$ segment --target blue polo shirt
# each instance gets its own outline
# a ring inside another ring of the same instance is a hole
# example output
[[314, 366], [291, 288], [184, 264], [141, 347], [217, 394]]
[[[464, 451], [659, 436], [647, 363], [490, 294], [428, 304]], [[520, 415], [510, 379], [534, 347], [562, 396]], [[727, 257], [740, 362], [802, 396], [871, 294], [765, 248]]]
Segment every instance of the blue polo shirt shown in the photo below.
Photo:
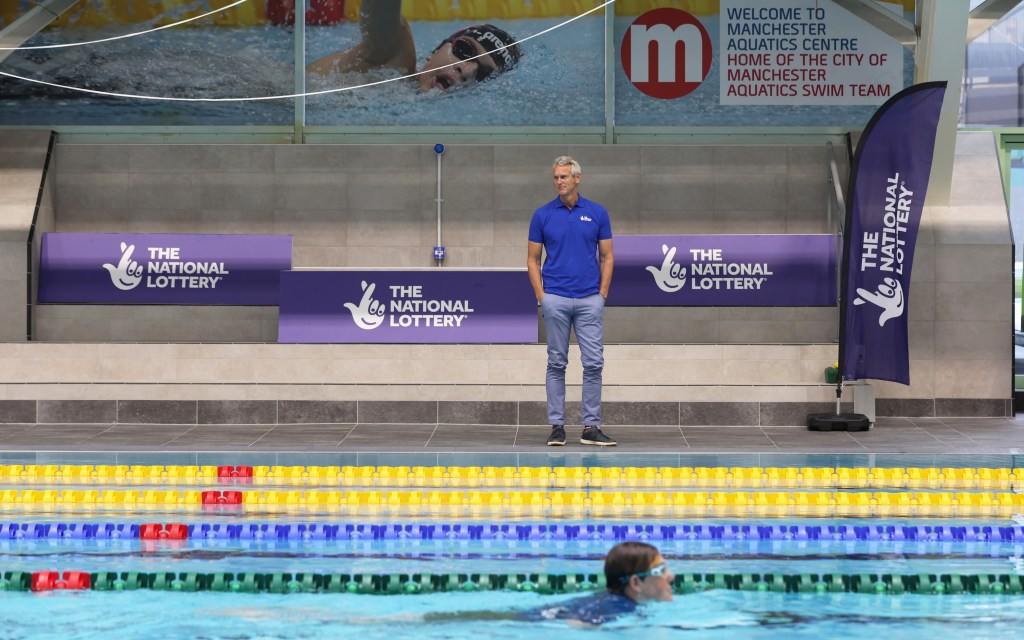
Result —
[[580, 196], [571, 212], [558, 197], [535, 211], [530, 224], [529, 241], [542, 244], [547, 254], [542, 269], [544, 292], [575, 299], [599, 293], [600, 273], [598, 258], [598, 241], [612, 238], [610, 220], [607, 210], [599, 204]]

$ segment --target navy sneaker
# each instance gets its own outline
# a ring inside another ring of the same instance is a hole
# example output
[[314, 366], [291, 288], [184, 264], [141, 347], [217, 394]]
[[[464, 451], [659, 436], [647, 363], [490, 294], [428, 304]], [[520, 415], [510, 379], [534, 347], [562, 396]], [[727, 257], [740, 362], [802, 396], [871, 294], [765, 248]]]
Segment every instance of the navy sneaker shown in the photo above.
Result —
[[600, 428], [595, 426], [585, 426], [581, 438], [580, 442], [585, 445], [606, 446], [616, 446], [617, 442], [613, 440], [601, 432]]
[[547, 446], [564, 446], [566, 439], [564, 425], [553, 425], [551, 433], [547, 441]]

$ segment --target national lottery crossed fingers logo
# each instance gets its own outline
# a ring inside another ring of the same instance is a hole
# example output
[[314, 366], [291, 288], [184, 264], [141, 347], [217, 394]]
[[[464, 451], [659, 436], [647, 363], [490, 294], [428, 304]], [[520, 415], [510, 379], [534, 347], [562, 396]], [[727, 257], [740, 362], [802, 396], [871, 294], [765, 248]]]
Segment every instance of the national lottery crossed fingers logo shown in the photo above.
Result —
[[123, 291], [134, 289], [142, 280], [144, 269], [138, 262], [133, 259], [133, 254], [135, 250], [135, 245], [130, 245], [121, 241], [120, 246], [122, 255], [117, 265], [106, 263], [102, 265], [108, 272], [114, 286]]
[[876, 286], [876, 291], [872, 291], [862, 288], [856, 288], [857, 294], [861, 297], [853, 299], [853, 304], [857, 306], [870, 302], [880, 308], [879, 326], [884, 326], [886, 322], [903, 314], [905, 310], [905, 296], [901, 283], [894, 278], [885, 277], [882, 282]]
[[181, 247], [173, 246], [146, 246], [136, 254], [136, 245], [123, 242], [119, 242], [120, 254], [117, 264], [106, 262], [101, 265], [107, 271], [113, 285], [121, 291], [130, 291], [142, 284], [148, 289], [215, 289], [222, 284], [230, 273], [225, 261], [205, 260], [191, 260], [186, 258]]
[[386, 285], [380, 289], [390, 294], [390, 300], [386, 301], [377, 298], [378, 293], [377, 283], [361, 280], [361, 296], [357, 302], [347, 301], [341, 305], [350, 312], [352, 320], [359, 329], [370, 331], [385, 326], [400, 329], [437, 329], [461, 327], [466, 320], [476, 312], [469, 299], [435, 298], [427, 295], [424, 286], [416, 284]]
[[376, 287], [375, 283], [367, 283], [364, 279], [361, 283], [363, 294], [358, 305], [346, 301], [343, 306], [350, 312], [357, 327], [364, 330], [374, 330], [384, 322], [386, 306], [377, 300], [373, 296]]
[[[705, 291], [732, 290], [760, 290], [774, 274], [769, 262], [756, 262], [730, 259], [723, 248], [692, 248], [685, 250], [678, 256], [678, 247], [662, 244], [661, 248], [662, 258], [660, 264], [645, 266], [645, 270], [650, 273], [658, 289], [665, 293], [676, 293], [685, 289], [694, 292]], [[682, 263], [689, 257], [689, 269]]]
[[651, 273], [658, 288], [667, 293], [672, 293], [678, 291], [685, 285], [687, 269], [674, 260], [678, 248], [662, 244], [662, 251], [664, 258], [660, 266], [647, 266], [646, 270]]

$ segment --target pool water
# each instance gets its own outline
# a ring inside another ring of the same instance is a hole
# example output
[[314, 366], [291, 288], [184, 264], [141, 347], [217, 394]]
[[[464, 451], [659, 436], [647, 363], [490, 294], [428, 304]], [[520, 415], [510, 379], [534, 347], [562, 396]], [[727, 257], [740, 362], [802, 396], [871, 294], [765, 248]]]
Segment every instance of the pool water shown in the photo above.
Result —
[[[0, 622], [4, 638], [158, 638], [170, 640], [190, 638], [218, 639], [335, 638], [391, 639], [408, 636], [436, 638], [514, 638], [557, 633], [560, 638], [593, 638], [595, 630], [559, 621], [537, 622], [497, 619], [494, 613], [506, 614], [570, 600], [577, 596], [511, 592], [447, 593], [402, 596], [167, 593], [132, 591], [115, 593], [95, 592], [3, 595]], [[918, 639], [930, 635], [964, 638], [1017, 637], [1024, 622], [1024, 599], [1007, 597], [906, 595], [897, 597], [857, 594], [800, 595], [716, 590], [678, 597], [673, 602], [644, 605], [638, 615], [622, 618], [600, 628], [605, 633], [635, 633], [644, 638], [855, 638]]]
[[[11, 592], [0, 594], [0, 637], [9, 638], [185, 638], [232, 639], [386, 637], [415, 633], [421, 637], [470, 638], [485, 633], [495, 638], [521, 638], [525, 633], [557, 633], [570, 639], [594, 632], [563, 621], [531, 622], [509, 618], [520, 612], [573, 599], [579, 595], [510, 591], [466, 591], [392, 595], [348, 593], [188, 593], [142, 589], [126, 591], [89, 591]], [[599, 574], [603, 556], [612, 543], [604, 540], [262, 540], [12, 539], [0, 539], [1, 572], [24, 571], [255, 573], [303, 572], [321, 574]], [[925, 634], [954, 632], [964, 638], [1012, 635], [1024, 620], [1024, 597], [1009, 595], [891, 595], [868, 593], [783, 593], [713, 589], [677, 595], [673, 602], [645, 604], [638, 615], [624, 617], [601, 629], [639, 633], [651, 638], [687, 636], [704, 638], [821, 637], [868, 638], [884, 632], [886, 638], [919, 638]], [[997, 541], [883, 540], [677, 540], [657, 543], [675, 574], [845, 574], [849, 575], [986, 574], [1019, 576], [1024, 574], [1024, 544]], [[1008, 526], [1012, 522], [987, 520], [973, 525]], [[924, 526], [925, 521], [909, 520], [899, 524]], [[858, 520], [859, 525], [884, 523]], [[774, 527], [791, 523], [772, 521]]]
[[[641, 634], [645, 638], [910, 638], [953, 633], [962, 638], [1014, 637], [1024, 620], [1024, 528], [1010, 512], [1016, 508], [1017, 473], [1005, 460], [991, 460], [996, 469], [957, 467], [847, 469], [837, 467], [801, 468], [799, 474], [780, 473], [779, 495], [798, 490], [830, 499], [835, 507], [867, 486], [880, 496], [918, 490], [916, 507], [902, 516], [828, 517], [830, 506], [810, 517], [761, 515], [741, 510], [726, 518], [709, 506], [698, 515], [658, 515], [631, 508], [614, 515], [522, 514], [511, 506], [529, 493], [585, 490], [594, 503], [613, 495], [632, 499], [653, 486], [684, 494], [713, 487], [716, 501], [748, 491], [769, 490], [775, 468], [735, 468], [719, 479], [710, 467], [618, 468], [515, 468], [516, 474], [490, 480], [497, 467], [251, 467], [252, 479], [234, 478], [233, 467], [11, 465], [0, 469], [0, 585], [0, 638], [178, 638], [231, 639], [384, 637], [465, 638], [517, 638], [539, 633], [589, 639], [596, 630], [560, 620], [528, 621], [522, 613], [573, 599], [598, 587], [604, 555], [620, 539], [647, 539], [658, 547], [677, 577], [674, 601], [649, 604], [600, 628], [600, 632]], [[372, 490], [405, 496], [429, 490], [456, 494], [485, 487], [507, 498], [496, 511], [475, 514], [466, 506], [434, 513], [387, 511], [385, 501], [347, 512], [346, 494]], [[92, 574], [93, 590], [20, 590], [27, 576], [41, 572]], [[186, 539], [139, 539], [145, 524], [192, 526]], [[246, 498], [236, 505], [200, 503], [201, 491], [239, 490]], [[934, 499], [957, 495], [957, 517], [924, 516]], [[128, 489], [148, 499], [128, 505], [96, 498]], [[1007, 508], [977, 512], [979, 496]], [[334, 502], [304, 500], [337, 489]], [[581, 477], [583, 487], [565, 479]]]

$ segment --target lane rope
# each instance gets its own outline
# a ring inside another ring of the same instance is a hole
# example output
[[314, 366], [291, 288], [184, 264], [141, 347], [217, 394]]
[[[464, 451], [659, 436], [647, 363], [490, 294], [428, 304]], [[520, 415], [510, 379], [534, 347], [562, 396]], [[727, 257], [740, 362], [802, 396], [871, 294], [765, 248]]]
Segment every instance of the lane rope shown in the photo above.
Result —
[[818, 543], [858, 541], [875, 542], [958, 542], [992, 544], [1024, 544], [1024, 526], [976, 525], [908, 525], [886, 524], [860, 525], [783, 525], [767, 523], [737, 524], [673, 524], [651, 523], [625, 524], [510, 524], [489, 523], [475, 524], [387, 523], [255, 523], [237, 524], [215, 523], [86, 523], [69, 522], [38, 523], [0, 522], [0, 540], [124, 540], [355, 541], [449, 540], [454, 541], [599, 541], [612, 543], [629, 540], [656, 542], [717, 541], [795, 541]]
[[[535, 592], [546, 594], [592, 591], [606, 587], [604, 574], [446, 573], [347, 574], [228, 572], [161, 572], [10, 571], [0, 574], [0, 590], [44, 592], [58, 590], [120, 591], [146, 589], [162, 591], [272, 593], [347, 593], [392, 595], [455, 591], [465, 592], [502, 590]], [[883, 574], [687, 573], [674, 576], [673, 591], [684, 594], [716, 589], [786, 593], [864, 593], [897, 595], [908, 594], [969, 594], [1018, 595], [1024, 592], [1023, 576], [1008, 574]]]
[[881, 468], [853, 467], [604, 467], [432, 466], [257, 466], [111, 465], [31, 465], [0, 465], [0, 485], [20, 482], [50, 484], [190, 484], [310, 486], [335, 485], [369, 487], [427, 487], [464, 488], [511, 487], [603, 489], [627, 488], [835, 489], [907, 489], [1018, 490], [1024, 481], [1015, 468], [903, 467]]

